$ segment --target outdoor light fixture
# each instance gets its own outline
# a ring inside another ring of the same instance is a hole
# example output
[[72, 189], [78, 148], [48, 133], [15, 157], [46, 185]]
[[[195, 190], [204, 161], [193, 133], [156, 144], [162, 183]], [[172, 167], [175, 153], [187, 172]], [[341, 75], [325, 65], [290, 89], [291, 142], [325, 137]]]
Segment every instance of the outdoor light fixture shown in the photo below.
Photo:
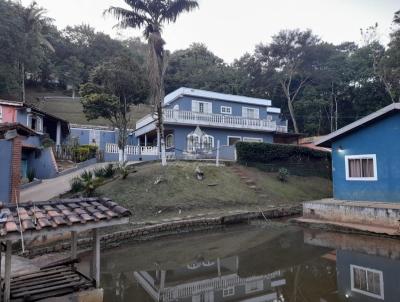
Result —
[[339, 153], [344, 152], [344, 150], [342, 146], [339, 146], [337, 150], [339, 151], [337, 152], [341, 152]]

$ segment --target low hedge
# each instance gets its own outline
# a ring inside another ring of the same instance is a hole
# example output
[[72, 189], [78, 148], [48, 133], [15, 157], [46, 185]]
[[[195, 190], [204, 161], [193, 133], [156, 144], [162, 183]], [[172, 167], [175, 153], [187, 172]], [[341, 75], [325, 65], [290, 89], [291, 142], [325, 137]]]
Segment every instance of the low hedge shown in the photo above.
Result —
[[321, 151], [295, 145], [276, 144], [264, 143], [253, 143], [239, 142], [236, 146], [238, 161], [244, 163], [251, 162], [270, 163], [286, 161], [293, 162], [301, 162], [313, 160], [319, 161], [324, 160], [330, 160], [331, 154], [328, 152]]

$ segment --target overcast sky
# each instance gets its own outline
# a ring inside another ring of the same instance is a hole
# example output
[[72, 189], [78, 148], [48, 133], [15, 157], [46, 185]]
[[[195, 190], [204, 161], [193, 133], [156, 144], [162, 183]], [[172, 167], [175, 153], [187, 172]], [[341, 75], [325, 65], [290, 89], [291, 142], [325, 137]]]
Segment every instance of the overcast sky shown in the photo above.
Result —
[[[271, 37], [281, 29], [310, 28], [323, 39], [328, 42], [337, 43], [345, 41], [353, 41], [360, 42], [360, 28], [365, 28], [377, 22], [380, 26], [381, 38], [384, 43], [388, 42], [388, 37], [394, 12], [400, 9], [400, 0], [199, 0], [200, 8], [193, 12], [183, 14], [175, 24], [165, 25], [164, 34], [168, 49], [173, 50], [185, 48], [195, 41], [205, 43], [210, 50], [227, 61], [231, 62], [245, 53], [253, 51], [256, 44], [270, 41]], [[118, 6], [124, 6], [124, 0], [35, 0], [48, 10], [48, 15], [55, 19], [55, 24], [60, 28], [70, 25], [86, 23], [114, 37], [141, 36], [141, 32], [133, 30], [122, 30], [113, 28], [116, 22], [111, 16], [103, 17], [102, 12], [111, 5]], [[30, 4], [31, 0], [21, 0], [24, 5]]]

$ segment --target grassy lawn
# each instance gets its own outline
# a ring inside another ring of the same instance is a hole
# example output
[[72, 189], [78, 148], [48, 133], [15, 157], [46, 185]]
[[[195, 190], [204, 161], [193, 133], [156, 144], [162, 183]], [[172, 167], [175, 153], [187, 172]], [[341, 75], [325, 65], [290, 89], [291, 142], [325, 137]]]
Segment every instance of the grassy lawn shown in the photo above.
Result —
[[[133, 221], [156, 220], [163, 218], [179, 217], [201, 213], [218, 212], [233, 210], [255, 210], [272, 206], [294, 204], [302, 201], [323, 198], [331, 196], [331, 182], [326, 179], [315, 177], [305, 177], [289, 176], [289, 181], [285, 183], [280, 182], [275, 174], [263, 172], [253, 168], [242, 167], [249, 176], [256, 181], [256, 185], [260, 190], [256, 191], [247, 186], [243, 180], [228, 167], [216, 167], [211, 165], [185, 162], [175, 162], [164, 168], [158, 163], [147, 164], [136, 168], [137, 172], [129, 175], [126, 180], [118, 179], [97, 189], [97, 194], [104, 197], [109, 197], [133, 211]], [[194, 171], [198, 165], [205, 174], [205, 178], [202, 182], [196, 179]], [[155, 184], [159, 178], [163, 179], [159, 183]]]

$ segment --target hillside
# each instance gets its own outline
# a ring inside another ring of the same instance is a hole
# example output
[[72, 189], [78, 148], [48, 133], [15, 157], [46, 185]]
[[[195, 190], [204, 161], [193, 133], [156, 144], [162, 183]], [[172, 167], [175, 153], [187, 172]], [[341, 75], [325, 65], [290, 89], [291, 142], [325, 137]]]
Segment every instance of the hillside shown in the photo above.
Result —
[[[126, 180], [117, 180], [100, 187], [96, 192], [101, 196], [111, 198], [122, 205], [131, 209], [134, 215], [133, 221], [152, 220], [191, 215], [202, 213], [218, 212], [234, 210], [257, 210], [275, 206], [293, 205], [305, 201], [330, 197], [332, 193], [330, 180], [317, 177], [307, 177], [289, 176], [288, 183], [283, 183], [278, 180], [276, 174], [263, 172], [255, 168], [249, 168], [237, 165], [230, 167], [217, 167], [211, 165], [187, 162], [171, 162], [166, 168], [162, 168], [159, 163], [150, 163], [136, 168], [137, 172], [129, 175]], [[205, 175], [205, 179], [199, 182], [195, 177], [194, 169], [199, 165]], [[237, 173], [238, 169], [253, 181], [251, 186]]]
[[[83, 112], [83, 108], [78, 97], [74, 101], [72, 98], [64, 96], [59, 92], [36, 92], [30, 91], [29, 94], [30, 103], [44, 111], [66, 120], [73, 124], [107, 126], [111, 123], [103, 119], [88, 121], [87, 120]], [[133, 119], [132, 120], [134, 124], [141, 118], [151, 112], [151, 106], [144, 104], [140, 104], [131, 107]], [[43, 97], [47, 97], [44, 100]]]

